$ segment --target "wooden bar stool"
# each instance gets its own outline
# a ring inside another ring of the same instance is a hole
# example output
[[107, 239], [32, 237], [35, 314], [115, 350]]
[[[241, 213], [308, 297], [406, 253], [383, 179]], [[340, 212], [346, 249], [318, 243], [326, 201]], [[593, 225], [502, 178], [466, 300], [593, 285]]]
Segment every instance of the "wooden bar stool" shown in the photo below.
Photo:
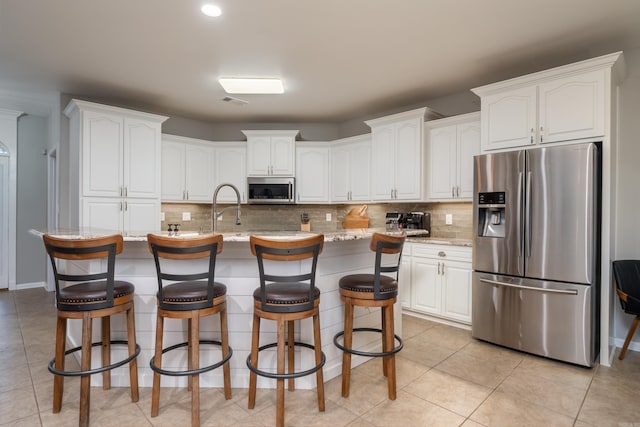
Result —
[[[254, 291], [254, 309], [251, 352], [247, 360], [247, 365], [250, 370], [249, 397], [248, 407], [252, 410], [255, 406], [257, 375], [276, 379], [276, 426], [280, 427], [284, 426], [284, 380], [287, 379], [289, 390], [294, 391], [294, 379], [316, 372], [318, 407], [321, 412], [325, 410], [323, 373], [322, 369], [326, 360], [321, 344], [319, 314], [320, 291], [315, 285], [315, 276], [318, 257], [322, 250], [324, 241], [324, 235], [318, 235], [307, 238], [290, 240], [273, 240], [251, 236], [250, 241], [251, 253], [257, 257], [261, 286]], [[294, 321], [313, 316], [314, 346], [306, 343], [294, 341]], [[294, 346], [304, 347], [315, 351], [315, 367], [295, 373]], [[275, 374], [258, 368], [258, 355], [260, 351], [277, 346], [277, 368]], [[277, 322], [277, 342], [260, 346], [259, 341], [261, 319], [273, 320]], [[265, 261], [301, 261], [311, 259], [308, 263], [300, 262], [300, 268], [290, 267], [301, 273], [288, 275], [266, 273], [265, 264], [271, 273], [276, 267]], [[285, 373], [285, 348], [287, 352], [287, 373]]]
[[[158, 416], [159, 408], [161, 375], [176, 376], [189, 376], [189, 389], [191, 393], [191, 426], [200, 426], [199, 375], [222, 366], [223, 370], [225, 399], [231, 399], [231, 386], [229, 361], [233, 353], [228, 341], [228, 334], [226, 304], [226, 286], [215, 281], [216, 255], [222, 252], [223, 238], [221, 234], [216, 234], [191, 238], [167, 237], [148, 234], [147, 238], [149, 247], [154, 257], [158, 281], [156, 338], [154, 356], [150, 361], [150, 367], [154, 371], [153, 380], [151, 417]], [[164, 318], [188, 319], [188, 340], [163, 349]], [[220, 316], [221, 340], [201, 340], [199, 334], [200, 318], [218, 313]], [[188, 348], [188, 366], [186, 370], [166, 370], [162, 368], [162, 354], [184, 347]], [[201, 344], [220, 346], [222, 353], [221, 361], [200, 368], [199, 352]], [[208, 266], [207, 271], [182, 273], [182, 269], [191, 267], [187, 261], [208, 258]]]
[[[388, 387], [388, 396], [390, 400], [396, 400], [396, 383], [395, 354], [402, 349], [403, 343], [400, 337], [394, 333], [394, 304], [397, 300], [398, 288], [398, 277], [401, 255], [406, 235], [399, 236], [374, 233], [371, 240], [370, 249], [376, 253], [374, 274], [355, 274], [342, 277], [339, 281], [339, 289], [341, 298], [345, 304], [344, 330], [334, 336], [334, 344], [343, 351], [342, 378], [342, 397], [349, 397], [351, 361], [352, 354], [368, 357], [383, 357], [383, 373], [387, 377]], [[354, 306], [371, 307], [380, 307], [382, 328], [353, 328]], [[368, 352], [352, 349], [353, 332], [359, 331], [377, 332], [382, 334], [382, 352]], [[390, 266], [383, 262], [383, 254], [395, 256], [394, 261]], [[394, 278], [380, 273], [396, 273]], [[340, 336], [344, 336], [343, 344], [338, 343]], [[397, 347], [394, 340], [398, 341]]]
[[[123, 239], [121, 235], [82, 239], [62, 238], [44, 234], [43, 240], [53, 268], [56, 290], [57, 320], [55, 357], [50, 361], [48, 368], [54, 375], [53, 413], [58, 413], [61, 409], [65, 376], [81, 376], [80, 394], [79, 426], [89, 426], [90, 398], [90, 375], [103, 373], [103, 389], [110, 389], [110, 370], [129, 363], [130, 388], [132, 403], [139, 400], [137, 364], [136, 358], [141, 351], [136, 342], [134, 312], [134, 285], [128, 282], [114, 279], [116, 255], [123, 251]], [[82, 319], [82, 346], [66, 350], [67, 319]], [[110, 316], [125, 312], [127, 321], [127, 340], [111, 340], [110, 332]], [[65, 356], [81, 350], [81, 367], [79, 371], [65, 371]], [[116, 345], [126, 345], [128, 349], [128, 357], [115, 363], [111, 362], [111, 344]], [[100, 368], [91, 369], [91, 348], [101, 346], [102, 364]], [[92, 343], [92, 319], [101, 319], [101, 342]], [[57, 260], [67, 260], [66, 268], [64, 273], [58, 269]], [[81, 261], [106, 260], [107, 261], [88, 264]], [[90, 272], [97, 265], [101, 267], [99, 272]], [[71, 270], [76, 268], [79, 272], [74, 274]]]

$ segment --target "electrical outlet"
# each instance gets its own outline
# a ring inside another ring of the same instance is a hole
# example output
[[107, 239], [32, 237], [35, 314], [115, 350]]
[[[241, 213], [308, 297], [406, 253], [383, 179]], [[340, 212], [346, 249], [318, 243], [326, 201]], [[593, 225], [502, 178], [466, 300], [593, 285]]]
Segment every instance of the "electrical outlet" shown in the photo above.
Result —
[[332, 221], [332, 214], [330, 213], [326, 213], [326, 221]]
[[453, 221], [452, 214], [446, 214], [445, 217], [445, 224], [448, 225], [452, 225], [453, 223]]
[[160, 214], [160, 221], [165, 221], [165, 214], [166, 213], [162, 212]]
[[182, 220], [185, 221], [191, 221], [191, 213], [189, 212], [182, 212]]

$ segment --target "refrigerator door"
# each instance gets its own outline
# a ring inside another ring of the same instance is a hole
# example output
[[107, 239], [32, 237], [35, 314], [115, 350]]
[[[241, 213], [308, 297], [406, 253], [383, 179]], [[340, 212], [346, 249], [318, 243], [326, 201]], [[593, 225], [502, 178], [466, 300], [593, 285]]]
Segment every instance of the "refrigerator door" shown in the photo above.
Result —
[[525, 215], [525, 276], [539, 279], [574, 283], [593, 284], [595, 276], [595, 250], [597, 218], [596, 206], [597, 148], [595, 144], [578, 144], [528, 150], [525, 180], [526, 186]]
[[[473, 208], [474, 240], [473, 263], [474, 270], [509, 275], [524, 275], [524, 239], [523, 232], [524, 228], [523, 215], [525, 155], [523, 150], [499, 153], [482, 155], [474, 157], [474, 195]], [[487, 210], [495, 209], [499, 211], [500, 219], [504, 221], [504, 237], [496, 236], [487, 225], [495, 216]], [[479, 193], [500, 193], [504, 191], [504, 203], [499, 205], [483, 205], [479, 203]]]
[[591, 293], [594, 287], [577, 284], [570, 284], [502, 276], [475, 272], [473, 276], [472, 336], [476, 338], [531, 353], [586, 366], [592, 366], [594, 354]]

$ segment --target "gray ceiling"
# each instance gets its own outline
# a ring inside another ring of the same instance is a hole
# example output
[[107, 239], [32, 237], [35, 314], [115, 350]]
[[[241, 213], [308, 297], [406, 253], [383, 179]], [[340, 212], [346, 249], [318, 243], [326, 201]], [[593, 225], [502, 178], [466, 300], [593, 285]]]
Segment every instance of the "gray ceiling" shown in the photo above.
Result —
[[[640, 47], [640, 0], [395, 0], [210, 0], [224, 9], [221, 18], [207, 18], [198, 11], [204, 0], [0, 0], [0, 86], [17, 90], [25, 86], [97, 98], [156, 112], [212, 121], [275, 122], [337, 122], [391, 110], [496, 81], [611, 52]], [[220, 101], [226, 95], [216, 80], [221, 76], [283, 77], [286, 89], [285, 95], [236, 95], [250, 103], [242, 107]]]

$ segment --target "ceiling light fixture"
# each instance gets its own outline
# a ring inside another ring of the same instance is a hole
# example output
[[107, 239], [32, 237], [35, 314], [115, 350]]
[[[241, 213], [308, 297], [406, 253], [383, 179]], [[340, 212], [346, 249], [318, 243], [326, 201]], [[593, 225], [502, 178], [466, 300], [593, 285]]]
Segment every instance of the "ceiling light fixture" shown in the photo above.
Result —
[[221, 8], [215, 5], [211, 4], [206, 4], [201, 7], [201, 12], [206, 15], [212, 17], [217, 17], [221, 15], [222, 13]]
[[277, 78], [220, 78], [218, 80], [226, 92], [230, 94], [280, 94], [284, 93], [284, 88], [281, 79]]

